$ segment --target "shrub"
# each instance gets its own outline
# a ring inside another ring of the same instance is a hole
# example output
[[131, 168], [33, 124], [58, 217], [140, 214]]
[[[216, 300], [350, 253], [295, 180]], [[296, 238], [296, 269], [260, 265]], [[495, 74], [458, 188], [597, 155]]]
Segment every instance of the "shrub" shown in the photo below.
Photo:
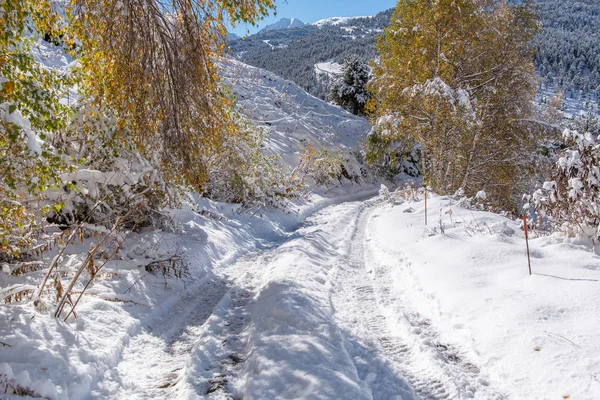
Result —
[[238, 115], [237, 122], [239, 127], [237, 135], [228, 137], [223, 144], [221, 152], [213, 157], [208, 157], [209, 182], [205, 195], [215, 200], [241, 204], [246, 208], [259, 208], [264, 207], [287, 208], [290, 200], [299, 196], [303, 185], [300, 179], [294, 174], [286, 173], [285, 168], [278, 155], [269, 155], [265, 153], [264, 143], [267, 132], [244, 121]]
[[325, 148], [317, 149], [309, 143], [306, 148], [304, 153], [301, 157], [299, 166], [297, 168], [296, 173], [304, 179], [308, 178], [314, 181], [317, 186], [329, 186], [337, 183], [342, 179], [343, 165], [343, 159], [341, 155]]
[[540, 217], [538, 224], [548, 222], [553, 225], [572, 235], [586, 235], [596, 239], [600, 238], [600, 145], [598, 141], [600, 137], [600, 118], [590, 113], [579, 117], [569, 124], [569, 128], [565, 129], [563, 135], [566, 146], [555, 165], [551, 180], [546, 182], [531, 195], [525, 197], [529, 202], [525, 208], [532, 207]]

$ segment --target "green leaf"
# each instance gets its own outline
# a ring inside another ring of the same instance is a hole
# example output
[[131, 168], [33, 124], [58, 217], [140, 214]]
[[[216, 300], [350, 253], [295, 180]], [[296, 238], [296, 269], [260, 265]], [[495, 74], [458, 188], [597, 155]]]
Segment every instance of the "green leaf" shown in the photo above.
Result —
[[10, 106], [9, 104], [8, 110], [9, 114], [11, 114], [16, 110], [17, 106], [13, 104], [11, 104]]

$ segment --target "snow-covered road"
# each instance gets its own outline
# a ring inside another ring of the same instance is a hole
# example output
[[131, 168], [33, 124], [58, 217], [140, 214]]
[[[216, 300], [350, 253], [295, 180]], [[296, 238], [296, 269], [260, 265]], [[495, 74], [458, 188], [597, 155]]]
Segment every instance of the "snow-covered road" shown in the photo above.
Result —
[[0, 353], [0, 378], [52, 399], [341, 399], [600, 399], [600, 342], [598, 338], [600, 299], [600, 257], [587, 241], [556, 236], [531, 237], [530, 244], [534, 275], [528, 275], [523, 234], [517, 221], [464, 206], [462, 200], [432, 195], [429, 201], [430, 225], [425, 227], [422, 194], [409, 195], [387, 204], [379, 198], [358, 202], [366, 193], [357, 193], [340, 204], [330, 204], [340, 198], [313, 203], [297, 215], [273, 213], [262, 218], [233, 214], [225, 208], [214, 207], [214, 211], [233, 216], [211, 219], [186, 210], [178, 218], [182, 231], [159, 240], [152, 231], [133, 239], [149, 248], [156, 242], [179, 247], [190, 257], [192, 278], [177, 280], [148, 275], [122, 261], [113, 268], [117, 278], [98, 282], [75, 323], [65, 323], [32, 311], [27, 305], [4, 307], [0, 335], [6, 345]]
[[222, 268], [193, 288], [172, 311], [133, 337], [123, 352], [122, 359], [103, 384], [103, 397], [120, 398], [213, 398], [276, 399], [319, 398], [387, 399], [501, 398], [501, 394], [479, 377], [479, 368], [450, 344], [429, 320], [421, 315], [397, 287], [392, 287], [393, 277], [390, 268], [376, 262], [369, 244], [373, 239], [369, 227], [379, 203], [371, 200], [329, 206], [309, 217], [301, 227], [287, 238], [265, 250], [248, 256]]
[[[499, 392], [488, 386], [479, 376], [479, 367], [475, 365], [444, 339], [443, 335], [432, 324], [430, 320], [419, 313], [403, 293], [411, 288], [394, 285], [394, 269], [377, 262], [368, 243], [376, 239], [369, 230], [370, 219], [374, 217], [368, 209], [359, 219], [359, 226], [351, 242], [347, 256], [343, 258], [334, 283], [333, 300], [338, 324], [350, 334], [345, 347], [352, 356], [361, 380], [368, 384], [373, 399], [458, 399], [469, 398], [492, 399], [502, 398]], [[398, 263], [408, 262], [399, 251]]]

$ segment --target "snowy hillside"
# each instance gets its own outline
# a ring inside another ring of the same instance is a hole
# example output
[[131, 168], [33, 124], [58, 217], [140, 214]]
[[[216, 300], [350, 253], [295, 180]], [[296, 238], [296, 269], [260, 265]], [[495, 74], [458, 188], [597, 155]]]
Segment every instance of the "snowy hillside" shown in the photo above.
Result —
[[325, 74], [329, 76], [333, 76], [342, 73], [342, 65], [333, 61], [327, 61], [329, 62], [316, 63], [315, 66], [315, 71], [317, 75], [321, 74]]
[[281, 30], [300, 27], [305, 25], [301, 20], [294, 18], [281, 18], [278, 22], [268, 25], [258, 32], [265, 32], [277, 30]]
[[[382, 313], [390, 329], [392, 342], [410, 336], [429, 342], [431, 352], [438, 353], [446, 372], [455, 375], [437, 388], [424, 386], [422, 390], [433, 391], [435, 398], [443, 397], [442, 390], [450, 398], [466, 398], [480, 384], [484, 385], [472, 394], [474, 398], [543, 399], [596, 399], [600, 394], [600, 382], [597, 377], [600, 366], [600, 348], [597, 340], [600, 273], [599, 249], [586, 241], [529, 233], [533, 275], [529, 276], [522, 223], [492, 213], [469, 211], [456, 199], [436, 196], [428, 200], [429, 226], [424, 226], [424, 204], [421, 196], [376, 209], [371, 215], [367, 230], [367, 268]], [[430, 373], [425, 365], [414, 377], [419, 380]], [[479, 393], [483, 387], [496, 389], [496, 395]], [[419, 370], [409, 363], [405, 368]], [[478, 378], [474, 383], [469, 376]]]
[[342, 24], [346, 24], [351, 21], [355, 19], [370, 18], [372, 18], [372, 16], [356, 16], [352, 17], [332, 17], [324, 19], [319, 20], [311, 24], [320, 27], [326, 25], [331, 25], [333, 26]]
[[293, 167], [297, 165], [302, 151], [309, 143], [319, 147], [325, 146], [334, 150], [345, 152], [349, 158], [351, 153], [355, 152], [370, 130], [370, 123], [364, 118], [355, 116], [341, 108], [330, 104], [308, 94], [294, 83], [265, 70], [249, 66], [235, 60], [228, 60], [225, 64], [224, 75], [231, 84], [237, 97], [239, 109], [255, 123], [268, 128], [272, 132], [268, 139], [269, 150], [282, 156], [285, 163]]

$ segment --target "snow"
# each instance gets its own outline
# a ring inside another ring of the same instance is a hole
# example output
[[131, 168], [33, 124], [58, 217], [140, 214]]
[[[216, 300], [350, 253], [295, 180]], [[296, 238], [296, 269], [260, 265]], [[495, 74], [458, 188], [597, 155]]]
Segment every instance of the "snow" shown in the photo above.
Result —
[[354, 19], [365, 18], [372, 18], [372, 16], [355, 16], [351, 17], [332, 17], [319, 20], [311, 24], [320, 27], [327, 25], [332, 25], [334, 26], [348, 23]]
[[[29, 305], [0, 307], [0, 336], [9, 346], [0, 351], [0, 376], [50, 398], [228, 398], [337, 398], [340, 393], [351, 399], [474, 398], [597, 398], [599, 391], [600, 345], [597, 340], [600, 260], [586, 241], [531, 234], [530, 245], [534, 275], [528, 276], [524, 239], [519, 223], [493, 213], [465, 209], [457, 199], [429, 194], [429, 227], [425, 227], [422, 194], [406, 191], [402, 197], [381, 188], [390, 200], [362, 200], [377, 193], [377, 189], [328, 200], [315, 196], [315, 203], [301, 205], [302, 211], [294, 215], [271, 211], [260, 218], [235, 214], [236, 206], [200, 201], [201, 206], [219, 218], [205, 218], [188, 208], [174, 212], [182, 232], [171, 234], [149, 231], [130, 237], [124, 259], [113, 261], [106, 271], [119, 275], [119, 279], [99, 279], [81, 305], [78, 322], [65, 323], [35, 311]], [[155, 254], [161, 247], [183, 250], [191, 262], [191, 277], [179, 281], [148, 275], [139, 267], [141, 258]]]
[[[267, 71], [247, 65], [229, 58], [223, 64], [223, 74], [230, 84], [237, 97], [237, 107], [255, 123], [270, 130], [271, 134], [267, 139], [267, 150], [281, 155], [284, 162], [292, 167], [297, 167], [302, 150], [310, 143], [319, 148], [324, 146], [345, 153], [347, 159], [355, 159], [351, 152], [358, 148], [359, 144], [371, 129], [369, 122], [364, 118], [356, 116], [337, 106], [332, 105], [308, 94], [294, 83]], [[359, 163], [355, 160], [351, 163], [356, 167]]]
[[7, 103], [2, 103], [0, 106], [0, 117], [4, 123], [12, 123], [21, 128], [25, 134], [29, 151], [38, 155], [42, 153], [40, 141], [33, 131], [29, 120], [24, 117], [18, 109], [11, 110], [11, 105]]
[[83, 168], [71, 173], [61, 175], [62, 181], [86, 182], [86, 186], [80, 189], [83, 190], [91, 197], [95, 199], [100, 195], [98, 184], [105, 185], [110, 185], [125, 188], [129, 186], [125, 184], [127, 180], [129, 185], [137, 183], [137, 180], [131, 180], [126, 178], [122, 172], [112, 171], [102, 172], [97, 170], [83, 169]]
[[533, 237], [530, 241], [533, 275], [528, 276], [524, 237], [519, 223], [491, 213], [472, 211], [461, 208], [451, 198], [434, 196], [428, 200], [430, 226], [425, 230], [423, 201], [405, 203], [376, 210], [368, 230], [373, 240], [369, 241], [373, 256], [374, 274], [380, 269], [390, 273], [394, 279], [390, 290], [404, 293], [403, 302], [409, 302], [444, 335], [444, 339], [479, 369], [481, 378], [511, 399], [536, 398], [540, 399], [563, 398], [592, 399], [600, 396], [600, 381], [596, 378], [600, 367], [600, 346], [597, 339], [600, 269], [600, 260], [589, 243], [579, 240], [569, 240], [555, 236]]
[[[598, 114], [600, 109], [599, 108], [597, 100], [588, 99], [584, 99], [581, 95], [574, 97], [572, 93], [567, 92], [562, 105], [562, 110], [566, 118], [571, 119], [575, 116], [589, 111]], [[538, 104], [543, 104], [556, 95], [557, 89], [552, 87], [542, 86], [544, 87], [537, 87], [536, 100]]]
[[342, 393], [349, 398], [367, 398], [369, 393], [366, 385], [357, 379], [355, 366], [344, 346], [344, 334], [335, 324], [333, 318], [335, 311], [330, 302], [330, 290], [336, 267], [336, 261], [343, 253], [345, 240], [355, 227], [352, 222], [358, 210], [358, 204], [345, 204], [321, 213], [310, 219], [306, 226], [297, 231], [297, 238], [288, 241], [271, 254], [269, 262], [262, 266], [265, 270], [261, 285], [251, 312], [251, 323], [247, 332], [245, 362], [240, 375], [233, 384], [236, 391], [248, 398], [335, 398], [337, 394]]
[[[46, 312], [40, 313], [30, 304], [0, 306], [0, 337], [9, 347], [2, 347], [0, 357], [0, 385], [3, 377], [52, 399], [115, 398], [145, 398], [145, 392], [162, 396], [169, 392], [160, 388], [172, 368], [185, 366], [190, 349], [177, 353], [176, 348], [193, 345], [196, 341], [195, 331], [190, 318], [199, 323], [212, 315], [213, 307], [223, 301], [223, 296], [230, 295], [229, 267], [242, 257], [284, 239], [302, 219], [321, 207], [317, 196], [314, 203], [301, 204], [302, 212], [295, 215], [277, 212], [264, 219], [235, 214], [236, 207], [201, 200], [198, 205], [221, 218], [217, 219], [201, 216], [188, 207], [172, 212], [181, 229], [179, 234], [153, 231], [129, 235], [122, 258], [109, 262], [78, 308], [78, 320], [65, 323]], [[180, 281], [147, 274], [142, 266], [152, 260], [153, 255], [176, 250], [184, 253], [190, 264], [190, 276]], [[81, 246], [70, 246], [67, 265], [80, 262]], [[31, 282], [32, 291], [40, 279], [39, 273], [25, 277], [25, 283]], [[140, 360], [148, 360], [146, 375], [139, 375]], [[193, 390], [182, 384], [177, 390]], [[0, 273], [0, 285], [5, 278]]]
[[324, 62], [315, 64], [315, 71], [317, 74], [324, 73], [331, 76], [341, 74], [343, 66], [340, 64], [333, 61], [327, 61], [329, 62]]

